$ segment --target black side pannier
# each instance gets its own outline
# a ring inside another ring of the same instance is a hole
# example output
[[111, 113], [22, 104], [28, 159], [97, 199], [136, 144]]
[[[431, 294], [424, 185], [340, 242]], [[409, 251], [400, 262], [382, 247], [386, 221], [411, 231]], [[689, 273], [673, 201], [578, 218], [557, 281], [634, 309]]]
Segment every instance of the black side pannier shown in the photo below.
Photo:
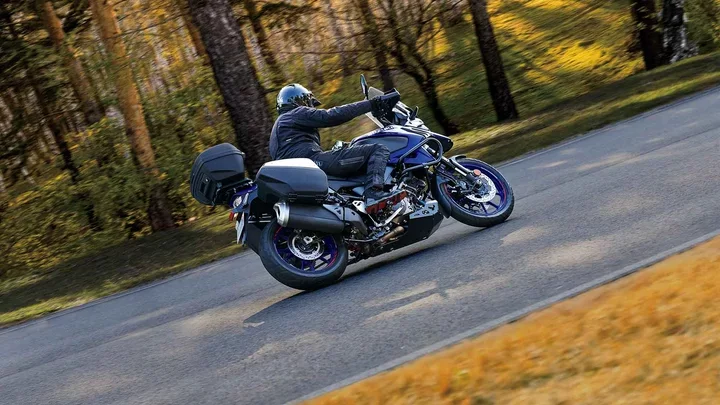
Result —
[[258, 187], [258, 198], [267, 203], [274, 203], [280, 200], [284, 200], [288, 202], [313, 203], [320, 203], [326, 199], [329, 187], [327, 176], [312, 160], [301, 158], [299, 159], [288, 159], [269, 162], [262, 166], [258, 173], [255, 181]]
[[227, 204], [237, 188], [251, 181], [245, 177], [244, 154], [234, 146], [228, 143], [224, 143], [212, 147], [204, 151], [196, 158], [191, 171], [190, 183], [192, 196], [200, 203], [206, 205]]

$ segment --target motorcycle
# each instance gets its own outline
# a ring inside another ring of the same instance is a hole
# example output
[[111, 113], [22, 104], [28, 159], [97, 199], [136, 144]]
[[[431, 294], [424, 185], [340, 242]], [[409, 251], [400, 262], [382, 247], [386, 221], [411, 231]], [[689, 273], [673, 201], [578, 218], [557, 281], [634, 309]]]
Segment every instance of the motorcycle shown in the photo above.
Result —
[[[313, 290], [325, 287], [339, 280], [348, 265], [425, 240], [437, 231], [444, 219], [451, 217], [464, 224], [475, 227], [489, 227], [502, 223], [510, 216], [515, 203], [512, 188], [500, 172], [488, 163], [460, 155], [448, 158], [444, 155], [453, 148], [453, 139], [429, 130], [418, 116], [418, 108], [412, 109], [400, 101], [399, 93], [395, 89], [385, 93], [368, 85], [361, 75], [361, 86], [365, 99], [394, 92], [396, 104], [383, 114], [366, 114], [380, 129], [352, 139], [349, 146], [376, 143], [384, 144], [391, 152], [386, 174], [386, 188], [394, 197], [368, 208], [363, 199], [365, 176], [342, 178], [327, 176], [311, 159], [288, 159], [269, 162], [262, 166], [254, 181], [245, 177], [244, 154], [230, 144], [216, 145], [200, 154], [193, 165], [191, 176], [192, 196], [205, 205], [228, 204], [236, 227], [237, 242], [246, 244], [259, 255], [266, 270], [279, 282], [296, 289]], [[334, 148], [348, 147], [344, 142], [338, 142]]]

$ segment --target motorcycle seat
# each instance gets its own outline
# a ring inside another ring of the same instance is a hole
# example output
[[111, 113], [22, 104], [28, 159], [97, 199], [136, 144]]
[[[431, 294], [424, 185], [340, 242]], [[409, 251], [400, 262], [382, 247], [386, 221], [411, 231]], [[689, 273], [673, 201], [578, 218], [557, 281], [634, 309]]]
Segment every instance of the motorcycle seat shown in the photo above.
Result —
[[327, 175], [330, 188], [337, 190], [344, 188], [352, 188], [364, 185], [366, 180], [366, 175], [359, 176], [347, 177], [340, 177]]
[[328, 180], [343, 181], [357, 181], [364, 182], [366, 177], [365, 175], [354, 176], [348, 177], [341, 177], [329, 175], [327, 175]]

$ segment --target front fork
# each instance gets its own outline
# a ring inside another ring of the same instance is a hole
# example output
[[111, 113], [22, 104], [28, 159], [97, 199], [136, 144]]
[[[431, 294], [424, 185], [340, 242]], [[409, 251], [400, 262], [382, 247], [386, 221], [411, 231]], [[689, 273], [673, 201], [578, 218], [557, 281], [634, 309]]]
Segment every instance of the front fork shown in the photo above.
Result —
[[444, 216], [451, 217], [454, 210], [450, 202], [442, 193], [441, 187], [443, 183], [451, 181], [457, 182], [457, 178], [452, 176], [453, 172], [461, 175], [474, 192], [477, 188], [480, 192], [485, 186], [477, 173], [462, 166], [457, 160], [465, 157], [463, 154], [449, 158], [441, 157], [439, 165], [442, 165], [446, 172], [436, 169], [431, 179], [433, 192], [435, 198], [439, 203]]
[[467, 157], [464, 155], [459, 155], [449, 158], [441, 157], [441, 164], [454, 171], [462, 175], [469, 184], [477, 186], [482, 185], [482, 181], [479, 178], [480, 174], [475, 171], [467, 169], [460, 164], [456, 159], [461, 159]]

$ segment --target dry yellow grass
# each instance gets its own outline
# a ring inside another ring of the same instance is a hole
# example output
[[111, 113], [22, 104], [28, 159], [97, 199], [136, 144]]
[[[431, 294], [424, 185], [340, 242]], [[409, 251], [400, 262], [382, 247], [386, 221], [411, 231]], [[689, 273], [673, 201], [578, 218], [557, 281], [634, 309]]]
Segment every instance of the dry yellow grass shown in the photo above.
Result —
[[663, 403], [720, 404], [720, 293], [720, 237], [672, 258], [635, 275], [554, 306], [516, 323], [388, 372], [310, 401], [314, 405], [347, 404], [655, 404]]

